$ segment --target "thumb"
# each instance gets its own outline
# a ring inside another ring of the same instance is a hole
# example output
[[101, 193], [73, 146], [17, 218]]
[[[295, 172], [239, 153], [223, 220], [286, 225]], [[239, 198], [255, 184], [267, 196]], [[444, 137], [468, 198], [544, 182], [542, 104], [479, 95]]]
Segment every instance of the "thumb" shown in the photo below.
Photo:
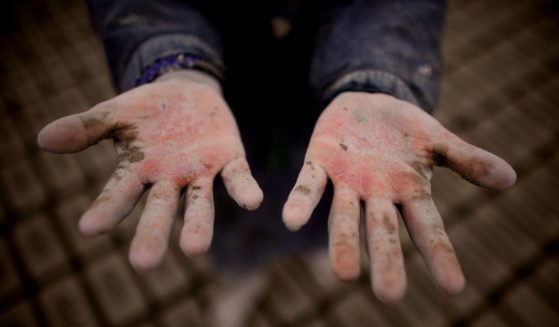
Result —
[[116, 124], [110, 120], [111, 112], [105, 107], [97, 106], [82, 113], [70, 115], [51, 122], [40, 131], [37, 138], [38, 145], [44, 150], [55, 153], [69, 153], [81, 151], [107, 137], [114, 129]]
[[433, 164], [440, 166], [445, 166], [451, 169], [473, 184], [496, 189], [504, 189], [513, 185], [516, 180], [516, 173], [509, 163], [501, 158], [489, 152], [465, 142], [456, 135], [452, 134], [447, 141], [437, 144], [432, 148]]

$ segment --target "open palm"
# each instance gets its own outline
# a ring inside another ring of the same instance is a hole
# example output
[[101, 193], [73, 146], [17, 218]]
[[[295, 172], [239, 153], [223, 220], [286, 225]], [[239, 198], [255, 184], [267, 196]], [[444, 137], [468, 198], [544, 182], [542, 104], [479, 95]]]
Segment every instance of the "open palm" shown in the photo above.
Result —
[[188, 254], [199, 254], [209, 247], [213, 232], [214, 209], [212, 188], [214, 177], [220, 172], [229, 193], [240, 205], [248, 209], [255, 209], [263, 199], [262, 192], [251, 175], [235, 120], [220, 93], [219, 86], [198, 73], [181, 73], [169, 73], [156, 82], [139, 87], [100, 104], [85, 112], [61, 118], [45, 127], [39, 134], [38, 143], [45, 150], [57, 153], [64, 153], [80, 151], [104, 138], [113, 138], [118, 156], [118, 165], [102, 192], [80, 221], [80, 229], [84, 234], [93, 236], [111, 229], [130, 212], [148, 186], [149, 194], [131, 246], [130, 261], [137, 270], [153, 268], [161, 259], [166, 249], [181, 190], [186, 188], [186, 210], [184, 216], [185, 221], [180, 240], [183, 251]]
[[322, 195], [329, 177], [334, 185], [334, 195], [329, 220], [330, 258], [334, 272], [341, 280], [351, 280], [359, 275], [359, 223], [361, 202], [365, 204], [367, 246], [370, 256], [373, 289], [379, 298], [388, 302], [400, 299], [404, 294], [406, 282], [402, 252], [398, 234], [397, 205], [401, 205], [404, 221], [409, 233], [438, 284], [448, 294], [458, 293], [464, 287], [464, 278], [453, 248], [445, 232], [442, 220], [431, 197], [430, 179], [433, 165], [445, 166], [455, 171], [467, 180], [478, 185], [500, 189], [511, 186], [515, 181], [515, 172], [505, 161], [490, 153], [465, 142], [444, 128], [436, 120], [416, 106], [387, 95], [356, 92], [347, 92], [340, 95], [326, 108], [317, 122], [306, 153], [305, 162], [295, 185], [284, 207], [283, 218], [289, 229], [296, 230], [306, 223]]

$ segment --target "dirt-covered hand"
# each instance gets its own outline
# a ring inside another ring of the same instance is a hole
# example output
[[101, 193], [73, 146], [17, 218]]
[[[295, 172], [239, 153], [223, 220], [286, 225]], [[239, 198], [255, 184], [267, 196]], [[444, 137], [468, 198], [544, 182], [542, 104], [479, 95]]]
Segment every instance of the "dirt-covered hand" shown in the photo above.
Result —
[[80, 220], [79, 227], [83, 234], [93, 236], [109, 231], [121, 220], [126, 217], [144, 192], [149, 189], [149, 194], [130, 249], [130, 261], [137, 270], [150, 269], [159, 263], [166, 249], [181, 191], [186, 188], [186, 207], [180, 241], [181, 247], [186, 254], [192, 255], [204, 252], [210, 245], [213, 232], [214, 208], [212, 188], [214, 177], [220, 172], [228, 193], [241, 206], [251, 210], [258, 207], [263, 198], [262, 192], [251, 174], [234, 117], [222, 97], [220, 88], [216, 81], [204, 74], [192, 70], [165, 74], [153, 83], [138, 87], [100, 104], [85, 112], [61, 118], [49, 124], [39, 133], [38, 143], [44, 150], [56, 153], [68, 153], [80, 151], [106, 138], [112, 138], [118, 155], [117, 167], [100, 195]]
[[302, 170], [283, 210], [284, 223], [292, 230], [296, 230], [306, 223], [322, 195], [329, 177], [334, 185], [334, 195], [329, 218], [330, 260], [335, 273], [341, 280], [350, 280], [359, 276], [359, 249], [360, 203], [364, 202], [366, 240], [370, 258], [372, 286], [377, 296], [386, 303], [401, 299], [405, 291], [406, 281], [402, 251], [399, 239], [396, 205], [401, 205], [401, 211], [407, 230], [439, 286], [448, 294], [455, 294], [464, 287], [464, 278], [454, 250], [444, 229], [442, 220], [432, 200], [430, 181], [433, 166], [445, 166], [455, 171], [468, 181], [481, 186], [503, 189], [515, 184], [516, 175], [511, 166], [499, 157], [465, 142], [447, 130], [436, 120], [416, 106], [388, 95], [357, 92], [345, 92], [336, 97], [320, 116], [309, 144]]

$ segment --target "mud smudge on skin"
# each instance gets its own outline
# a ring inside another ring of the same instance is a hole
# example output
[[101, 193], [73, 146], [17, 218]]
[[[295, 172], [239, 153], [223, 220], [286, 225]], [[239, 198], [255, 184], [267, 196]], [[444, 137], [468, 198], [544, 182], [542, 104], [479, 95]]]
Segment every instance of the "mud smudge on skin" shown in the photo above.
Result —
[[143, 152], [139, 147], [134, 146], [129, 148], [125, 150], [120, 154], [118, 155], [118, 159], [120, 163], [133, 163], [138, 162], [143, 160], [145, 156]]
[[84, 127], [87, 131], [89, 131], [93, 129], [96, 129], [105, 124], [103, 120], [101, 118], [93, 117], [91, 118], [81, 118], [81, 121]]
[[163, 192], [151, 192], [152, 193], [149, 193], [148, 201], [151, 197], [152, 199], [161, 200], [169, 200], [172, 198], [168, 195], [170, 194], [166, 194]]
[[118, 135], [116, 135], [117, 139], [114, 144], [121, 148], [122, 152], [118, 154], [117, 159], [118, 164], [117, 165], [116, 170], [123, 170], [128, 168], [131, 164], [136, 163], [142, 161], [145, 157], [145, 155], [141, 148], [137, 146], [133, 146], [129, 143], [135, 139], [136, 135], [136, 129], [134, 128], [125, 133], [123, 130], [117, 131]]
[[431, 154], [431, 161], [433, 165], [440, 166], [444, 166], [448, 167], [449, 163], [447, 156], [448, 152], [448, 147], [445, 145], [440, 144], [436, 144], [433, 148]]
[[218, 110], [218, 107], [214, 107], [210, 113], [207, 115], [210, 117], [214, 117], [216, 114]]
[[111, 177], [111, 180], [114, 180], [116, 182], [120, 181], [122, 178], [121, 174], [122, 168], [119, 168], [117, 165], [117, 167], [113, 173]]
[[422, 176], [425, 177], [425, 170], [424, 172], [425, 166], [426, 165], [418, 160], [410, 163], [410, 166], [418, 173]]
[[310, 194], [311, 191], [309, 187], [305, 185], [300, 185], [295, 188], [295, 191], [300, 192], [307, 195]]
[[311, 171], [315, 171], [314, 165], [313, 165], [311, 161], [306, 161], [306, 162], [305, 164], [309, 166], [311, 170]]
[[89, 144], [92, 145], [96, 144], [98, 142], [93, 141], [90, 136], [92, 134], [97, 134], [96, 130], [103, 129], [107, 130], [102, 136], [98, 138], [99, 140], [104, 139], [110, 136], [112, 129], [106, 127], [107, 121], [108, 112], [103, 112], [93, 117], [84, 118], [80, 116], [80, 120], [86, 132], [86, 134], [89, 140]]
[[430, 192], [423, 190], [415, 190], [413, 195], [412, 196], [412, 201], [424, 201], [431, 200], [432, 196]]
[[347, 151], [348, 149], [347, 145], [343, 144], [344, 143], [339, 143], [339, 145], [343, 151]]
[[116, 127], [117, 131], [115, 133], [115, 137], [126, 144], [128, 144], [137, 139], [138, 134], [137, 127], [133, 125], [123, 124], [117, 124]]
[[389, 234], [393, 234], [396, 230], [396, 228], [392, 222], [391, 224], [390, 218], [389, 216], [385, 214], [383, 217], [383, 223], [385, 228], [388, 232]]

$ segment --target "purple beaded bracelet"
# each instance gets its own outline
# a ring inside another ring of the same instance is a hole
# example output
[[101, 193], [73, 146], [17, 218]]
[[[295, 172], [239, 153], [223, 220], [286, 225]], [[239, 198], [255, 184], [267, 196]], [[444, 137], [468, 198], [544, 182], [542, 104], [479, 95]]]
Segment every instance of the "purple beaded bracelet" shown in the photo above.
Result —
[[172, 55], [160, 58], [156, 60], [149, 66], [145, 68], [136, 80], [135, 85], [136, 87], [151, 82], [160, 76], [168, 72], [186, 69], [196, 69], [209, 74], [215, 77], [219, 80], [223, 80], [223, 73], [221, 67], [213, 64], [196, 55], [185, 53], [180, 53], [178, 54]]

